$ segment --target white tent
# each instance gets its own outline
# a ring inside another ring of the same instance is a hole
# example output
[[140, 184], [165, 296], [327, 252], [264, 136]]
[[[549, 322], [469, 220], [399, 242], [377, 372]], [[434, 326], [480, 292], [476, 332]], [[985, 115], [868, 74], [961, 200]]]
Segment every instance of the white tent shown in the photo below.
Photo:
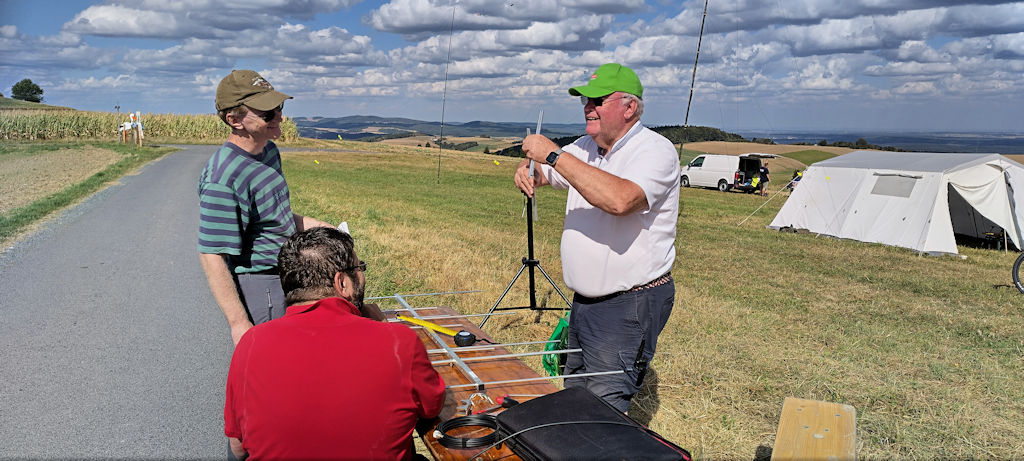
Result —
[[769, 226], [773, 229], [793, 228], [836, 237], [903, 247], [931, 254], [958, 254], [954, 233], [982, 238], [1006, 238], [1020, 249], [1022, 238], [1019, 224], [1024, 222], [1024, 165], [997, 154], [922, 153], [856, 151], [815, 163], [807, 169], [792, 194]]

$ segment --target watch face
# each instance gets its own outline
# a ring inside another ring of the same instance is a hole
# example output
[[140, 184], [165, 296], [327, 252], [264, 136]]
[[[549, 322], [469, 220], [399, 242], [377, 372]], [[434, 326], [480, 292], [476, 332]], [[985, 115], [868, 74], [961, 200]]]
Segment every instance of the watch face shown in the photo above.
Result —
[[550, 165], [554, 165], [559, 156], [560, 155], [556, 152], [553, 152], [549, 153], [546, 159], [546, 163]]

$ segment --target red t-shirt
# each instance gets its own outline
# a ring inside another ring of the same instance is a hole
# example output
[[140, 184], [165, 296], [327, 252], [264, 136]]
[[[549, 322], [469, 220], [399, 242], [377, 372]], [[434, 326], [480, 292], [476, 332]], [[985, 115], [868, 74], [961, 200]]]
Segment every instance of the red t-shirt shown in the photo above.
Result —
[[355, 306], [340, 298], [327, 298], [311, 305], [290, 307], [282, 318], [253, 327], [239, 341], [231, 361], [226, 388], [225, 435], [240, 439], [251, 460], [270, 459], [411, 459], [412, 450], [411, 435], [418, 418], [432, 418], [438, 415], [444, 403], [445, 384], [430, 363], [424, 346], [413, 331], [404, 325], [378, 322], [360, 316]]

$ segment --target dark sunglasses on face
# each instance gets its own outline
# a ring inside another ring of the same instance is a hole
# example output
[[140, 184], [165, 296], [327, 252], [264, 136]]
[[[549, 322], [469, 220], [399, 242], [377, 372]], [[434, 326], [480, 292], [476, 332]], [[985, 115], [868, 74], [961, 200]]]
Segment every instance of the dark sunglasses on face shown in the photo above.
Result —
[[278, 111], [283, 111], [283, 103], [272, 110], [259, 113], [260, 111], [250, 108], [249, 109], [253, 114], [261, 118], [266, 122], [270, 122], [274, 120]]
[[625, 98], [622, 96], [615, 98], [610, 98], [609, 96], [605, 96], [593, 98], [581, 95], [580, 98], [581, 104], [585, 106], [589, 102], [593, 102], [595, 106], [602, 106], [605, 101], [610, 101]]

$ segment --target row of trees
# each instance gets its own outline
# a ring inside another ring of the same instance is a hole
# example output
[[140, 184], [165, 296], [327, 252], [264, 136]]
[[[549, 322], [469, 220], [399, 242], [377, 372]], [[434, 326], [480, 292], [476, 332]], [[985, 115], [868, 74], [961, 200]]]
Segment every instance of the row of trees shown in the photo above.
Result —
[[13, 85], [11, 89], [11, 98], [26, 101], [39, 103], [43, 101], [43, 96], [44, 91], [36, 84], [29, 79], [26, 78]]

